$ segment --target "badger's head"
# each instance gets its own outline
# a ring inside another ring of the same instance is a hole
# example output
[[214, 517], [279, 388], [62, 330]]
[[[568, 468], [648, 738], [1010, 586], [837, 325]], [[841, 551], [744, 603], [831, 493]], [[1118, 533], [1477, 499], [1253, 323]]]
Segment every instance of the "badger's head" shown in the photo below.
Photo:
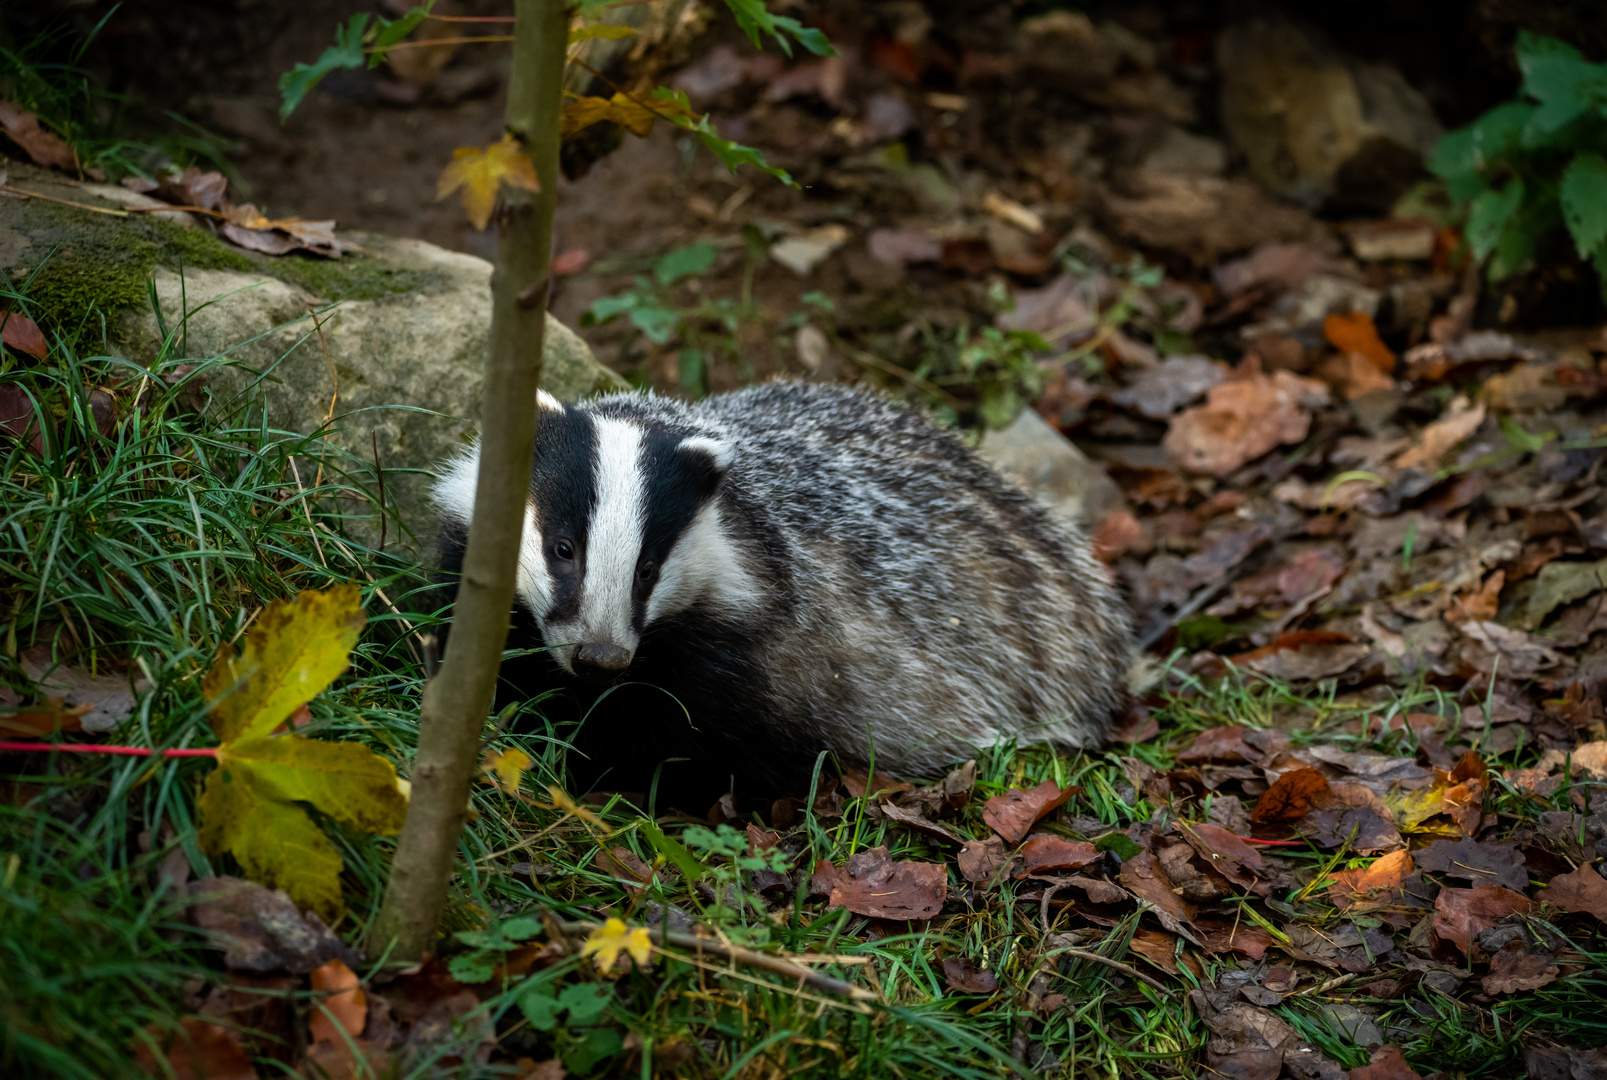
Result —
[[[755, 584], [721, 518], [717, 495], [731, 464], [732, 450], [717, 438], [680, 431], [622, 409], [568, 408], [543, 391], [529, 498], [526, 505], [517, 579], [517, 598], [534, 616], [553, 658], [568, 672], [594, 682], [611, 682], [629, 669], [644, 633], [655, 624], [700, 603], [716, 609], [746, 608], [758, 600]], [[449, 465], [436, 484], [435, 495], [446, 529], [465, 530], [472, 515], [478, 456], [477, 445]]]

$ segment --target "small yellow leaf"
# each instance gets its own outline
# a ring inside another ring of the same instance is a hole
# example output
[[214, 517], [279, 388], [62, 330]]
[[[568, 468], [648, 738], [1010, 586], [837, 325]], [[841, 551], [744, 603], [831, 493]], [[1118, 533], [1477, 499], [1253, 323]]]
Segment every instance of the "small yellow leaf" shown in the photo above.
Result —
[[511, 748], [499, 751], [488, 750], [482, 761], [482, 769], [491, 774], [500, 789], [511, 794], [518, 792], [524, 774], [534, 762], [527, 753], [517, 748]]
[[560, 126], [560, 136], [566, 138], [598, 122], [609, 121], [620, 125], [639, 137], [650, 135], [655, 119], [675, 120], [682, 117], [696, 122], [698, 114], [672, 97], [655, 98], [648, 100], [618, 92], [610, 99], [572, 95], [563, 107]]
[[547, 790], [556, 807], [598, 828], [605, 833], [612, 832], [611, 828], [594, 813], [578, 804], [561, 788], [555, 785], [548, 785]]
[[628, 26], [599, 24], [589, 26], [577, 27], [570, 30], [567, 43], [571, 45], [595, 38], [610, 40], [616, 40], [637, 35], [637, 29]]
[[537, 192], [541, 190], [535, 167], [523, 150], [521, 144], [510, 135], [505, 135], [500, 141], [483, 148], [465, 147], [454, 150], [454, 160], [441, 173], [437, 186], [437, 200], [461, 188], [463, 204], [474, 226], [483, 231], [489, 220], [502, 184]]
[[639, 967], [645, 967], [649, 962], [652, 946], [648, 930], [644, 927], [629, 929], [621, 919], [609, 918], [603, 926], [593, 930], [582, 947], [582, 955], [595, 955], [597, 965], [600, 971], [608, 972], [616, 965], [621, 950], [626, 952]]
[[292, 715], [296, 709], [326, 688], [345, 668], [365, 622], [357, 587], [349, 585], [322, 591], [304, 591], [293, 599], [275, 601], [265, 609], [246, 633], [244, 646], [238, 657], [227, 651], [221, 653], [201, 684], [204, 693], [211, 702], [211, 721], [221, 742], [267, 734]]

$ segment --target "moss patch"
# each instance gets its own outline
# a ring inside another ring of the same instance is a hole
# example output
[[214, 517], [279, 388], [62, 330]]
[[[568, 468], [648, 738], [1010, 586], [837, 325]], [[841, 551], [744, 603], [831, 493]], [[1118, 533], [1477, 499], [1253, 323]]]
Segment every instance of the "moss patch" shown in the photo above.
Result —
[[351, 253], [339, 261], [293, 255], [277, 258], [244, 253], [220, 241], [203, 228], [190, 228], [144, 215], [119, 218], [37, 200], [6, 202], [7, 218], [0, 226], [0, 253], [16, 286], [24, 288], [40, 320], [53, 332], [74, 335], [97, 324], [100, 314], [113, 321], [120, 312], [149, 304], [148, 280], [158, 265], [176, 270], [186, 267], [256, 273], [288, 282], [326, 300], [369, 300], [390, 294], [429, 290], [439, 276], [426, 271], [399, 269], [366, 254]]

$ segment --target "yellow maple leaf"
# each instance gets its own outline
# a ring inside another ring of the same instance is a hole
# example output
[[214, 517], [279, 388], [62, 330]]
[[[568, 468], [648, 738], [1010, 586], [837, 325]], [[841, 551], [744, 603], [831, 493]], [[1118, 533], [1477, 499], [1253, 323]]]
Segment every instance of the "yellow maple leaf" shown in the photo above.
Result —
[[639, 137], [650, 135], [655, 119], [675, 120], [684, 118], [695, 122], [699, 117], [697, 113], [673, 97], [645, 99], [617, 91], [611, 99], [573, 95], [563, 108], [560, 125], [560, 136], [566, 138], [596, 123], [606, 121], [618, 124]]
[[519, 142], [510, 135], [505, 135], [501, 140], [484, 148], [462, 147], [454, 150], [454, 159], [441, 173], [437, 186], [437, 200], [461, 189], [462, 202], [475, 228], [484, 230], [489, 220], [502, 184], [537, 192], [541, 190], [536, 169]]
[[482, 761], [482, 769], [490, 774], [499, 788], [505, 792], [517, 795], [524, 774], [534, 762], [527, 753], [517, 748], [510, 748], [501, 751], [487, 750]]
[[595, 955], [597, 965], [600, 971], [607, 972], [613, 969], [621, 952], [626, 952], [639, 967], [646, 967], [653, 947], [646, 927], [628, 929], [623, 920], [610, 917], [603, 926], [593, 930], [582, 947], [582, 956]]
[[285, 891], [300, 906], [333, 920], [343, 911], [339, 877], [343, 863], [338, 851], [300, 804], [309, 803], [325, 815], [357, 830], [384, 835], [399, 833], [406, 813], [407, 791], [391, 763], [361, 745], [268, 733], [309, 698], [324, 689], [344, 668], [364, 621], [356, 587], [344, 586], [322, 592], [305, 591], [293, 600], [275, 602], [257, 619], [238, 657], [230, 651], [220, 656], [202, 683], [214, 700], [212, 719], [221, 741], [217, 751], [218, 768], [205, 779], [198, 804], [200, 842], [209, 855], [232, 854], [248, 878]]

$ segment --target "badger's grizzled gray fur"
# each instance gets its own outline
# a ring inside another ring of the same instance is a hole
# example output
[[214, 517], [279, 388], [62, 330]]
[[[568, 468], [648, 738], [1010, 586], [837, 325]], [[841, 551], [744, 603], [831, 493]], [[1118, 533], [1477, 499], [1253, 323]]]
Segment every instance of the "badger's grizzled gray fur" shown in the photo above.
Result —
[[[689, 405], [650, 395], [618, 394], [566, 408], [543, 394], [533, 480], [520, 561], [516, 623], [529, 645], [550, 647], [538, 661], [503, 673], [528, 695], [555, 686], [574, 688], [590, 712], [575, 743], [600, 766], [616, 766], [608, 787], [641, 785], [664, 758], [691, 758], [699, 774], [779, 780], [830, 748], [841, 761], [896, 773], [926, 776], [1001, 739], [1071, 747], [1095, 744], [1105, 731], [1132, 656], [1130, 617], [1084, 540], [978, 460], [956, 438], [873, 396], [843, 388], [775, 383]], [[456, 573], [472, 507], [476, 451], [448, 465], [437, 486], [444, 572]]]

